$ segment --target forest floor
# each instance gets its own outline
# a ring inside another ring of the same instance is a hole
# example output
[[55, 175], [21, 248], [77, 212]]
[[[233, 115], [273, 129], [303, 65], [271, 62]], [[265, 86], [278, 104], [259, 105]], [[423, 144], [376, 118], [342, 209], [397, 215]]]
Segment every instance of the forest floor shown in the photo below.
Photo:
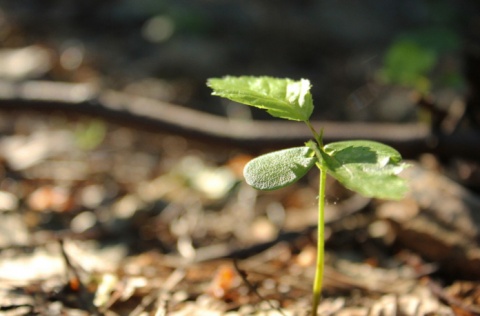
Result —
[[[8, 315], [307, 315], [315, 264], [316, 174], [293, 186], [277, 192], [259, 192], [249, 187], [242, 179], [241, 169], [251, 156], [241, 151], [208, 146], [174, 135], [144, 132], [88, 117], [71, 118], [61, 114], [34, 114], [24, 111], [2, 113], [0, 123], [2, 160], [0, 245], [1, 311]], [[442, 175], [433, 156], [425, 156], [421, 163], [416, 162], [406, 175], [413, 190], [405, 200], [398, 202], [372, 200], [347, 192], [330, 179], [327, 194], [325, 287], [319, 315], [474, 315], [479, 312], [480, 284], [471, 280], [479, 275], [477, 245], [473, 237], [478, 227], [468, 213], [480, 206], [480, 199]], [[446, 224], [445, 216], [456, 219]]]

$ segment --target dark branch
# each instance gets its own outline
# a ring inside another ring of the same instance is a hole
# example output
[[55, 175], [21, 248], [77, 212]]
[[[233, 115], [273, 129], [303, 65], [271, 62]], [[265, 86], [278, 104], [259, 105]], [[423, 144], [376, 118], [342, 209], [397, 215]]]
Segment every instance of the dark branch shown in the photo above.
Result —
[[[16, 83], [0, 81], [0, 109], [9, 110], [64, 111], [91, 115], [144, 129], [174, 133], [218, 145], [227, 145], [255, 151], [265, 148], [276, 148], [301, 145], [312, 137], [308, 128], [297, 122], [281, 121], [248, 121], [232, 120], [161, 101], [109, 90], [101, 91], [84, 84], [59, 83], [43, 81], [32, 81]], [[480, 132], [476, 131], [457, 133], [450, 135], [432, 135], [428, 127], [421, 124], [411, 123], [403, 124], [373, 123], [321, 122], [311, 122], [317, 130], [324, 128], [324, 138], [325, 142], [355, 139], [366, 139], [380, 141], [395, 147], [406, 157], [415, 157], [424, 152], [429, 152], [449, 156], [458, 156], [476, 159], [480, 158]]]

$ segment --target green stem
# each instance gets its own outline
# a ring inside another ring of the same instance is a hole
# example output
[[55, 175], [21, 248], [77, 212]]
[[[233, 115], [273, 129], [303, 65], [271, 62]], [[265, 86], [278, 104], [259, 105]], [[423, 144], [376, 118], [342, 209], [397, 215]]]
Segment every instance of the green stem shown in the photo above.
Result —
[[305, 121], [304, 121], [308, 127], [311, 131], [314, 136], [315, 139], [319, 146], [319, 148], [323, 148], [323, 129], [322, 129], [320, 134], [317, 133], [313, 126], [310, 122], [309, 120]]
[[321, 295], [323, 283], [324, 267], [324, 222], [325, 200], [326, 170], [319, 164], [320, 173], [319, 190], [318, 214], [317, 241], [317, 253], [316, 270], [313, 288], [312, 311], [311, 316], [317, 316], [317, 310], [321, 299]]
[[327, 171], [323, 164], [322, 152], [323, 150], [323, 128], [320, 134], [317, 133], [309, 121], [305, 121], [305, 122], [314, 135], [317, 145], [310, 141], [305, 144], [314, 151], [318, 159], [317, 166], [320, 172], [318, 203], [317, 243], [317, 253], [315, 275], [313, 287], [312, 309], [311, 314], [313, 316], [317, 316], [318, 306], [320, 302], [322, 293], [324, 270], [324, 255], [325, 251], [324, 246], [324, 222], [325, 200], [325, 196]]

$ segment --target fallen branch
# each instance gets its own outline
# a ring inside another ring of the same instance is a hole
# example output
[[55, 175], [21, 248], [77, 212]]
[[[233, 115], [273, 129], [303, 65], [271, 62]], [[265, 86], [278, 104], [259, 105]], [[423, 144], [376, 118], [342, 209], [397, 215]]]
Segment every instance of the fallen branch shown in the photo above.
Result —
[[[264, 148], [275, 148], [298, 145], [310, 139], [309, 130], [292, 122], [270, 121], [249, 121], [233, 120], [153, 99], [136, 96], [121, 92], [109, 90], [102, 91], [85, 84], [76, 84], [41, 81], [14, 82], [0, 81], [0, 109], [9, 110], [59, 111], [86, 114], [148, 130], [170, 132], [214, 144], [232, 146], [254, 151]], [[456, 156], [475, 159], [480, 158], [480, 150], [476, 149], [480, 141], [480, 131], [459, 132], [449, 135], [432, 135], [428, 126], [416, 123], [397, 124], [385, 123], [318, 122], [312, 124], [319, 128], [324, 127], [326, 131], [324, 138], [326, 142], [337, 141], [348, 139], [368, 139], [380, 141], [396, 148], [406, 157], [415, 157], [424, 152], [429, 152], [441, 155]]]

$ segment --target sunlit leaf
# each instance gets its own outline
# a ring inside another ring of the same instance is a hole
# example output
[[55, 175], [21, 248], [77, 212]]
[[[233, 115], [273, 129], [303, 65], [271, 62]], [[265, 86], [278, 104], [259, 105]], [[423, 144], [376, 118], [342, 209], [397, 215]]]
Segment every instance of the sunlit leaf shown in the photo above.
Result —
[[317, 160], [312, 150], [307, 147], [295, 147], [266, 154], [258, 157], [250, 161], [244, 168], [244, 176], [248, 184], [257, 189], [262, 190], [275, 190], [286, 186], [295, 182], [305, 175], [311, 168]]
[[267, 110], [272, 116], [291, 120], [304, 121], [309, 119], [313, 110], [313, 103], [310, 91], [311, 86], [309, 80], [303, 79], [296, 81], [289, 79], [283, 79], [268, 77], [255, 77], [247, 76], [237, 77], [228, 76], [221, 78], [212, 78], [207, 81], [207, 85], [213, 89], [213, 95], [219, 96], [241, 103]]
[[409, 165], [401, 162], [401, 155], [394, 149], [386, 145], [377, 142], [367, 141], [344, 141], [327, 144], [322, 153], [323, 163], [326, 167], [329, 173], [347, 188], [369, 197], [389, 199], [399, 199], [403, 197], [408, 188], [405, 180], [399, 177], [398, 174]]

